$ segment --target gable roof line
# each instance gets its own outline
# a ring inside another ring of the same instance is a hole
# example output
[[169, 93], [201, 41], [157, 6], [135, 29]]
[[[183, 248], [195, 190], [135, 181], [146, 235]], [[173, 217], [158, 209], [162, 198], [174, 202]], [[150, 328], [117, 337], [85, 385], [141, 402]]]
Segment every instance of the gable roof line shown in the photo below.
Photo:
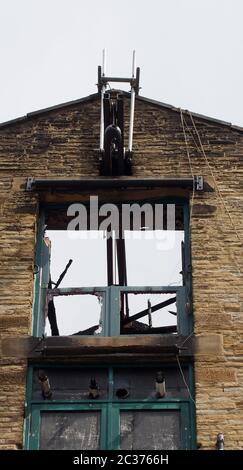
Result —
[[[0, 123], [0, 128], [6, 127], [13, 124], [22, 122], [27, 121], [31, 118], [37, 116], [53, 111], [64, 108], [84, 103], [95, 100], [99, 97], [99, 93], [96, 92], [85, 97], [78, 99], [66, 102], [56, 105], [38, 110], [28, 113], [24, 116]], [[140, 95], [136, 95], [137, 100], [162, 108], [168, 109], [175, 112], [180, 113], [182, 110], [184, 114], [191, 115], [196, 118], [201, 119], [205, 121], [225, 126], [237, 131], [243, 132], [243, 127], [234, 125], [229, 122], [214, 118], [204, 115], [179, 108], [169, 104], [152, 99]], [[130, 97], [130, 92], [122, 90], [117, 90], [127, 97]]]
[[45, 108], [28, 113], [26, 115], [10, 120], [0, 123], [0, 128], [3, 127], [17, 123], [26, 121], [30, 118], [52, 111], [71, 106], [91, 101], [97, 99], [99, 95], [98, 93], [94, 93], [94, 94], [89, 95], [80, 99], [70, 101], [55, 105]]

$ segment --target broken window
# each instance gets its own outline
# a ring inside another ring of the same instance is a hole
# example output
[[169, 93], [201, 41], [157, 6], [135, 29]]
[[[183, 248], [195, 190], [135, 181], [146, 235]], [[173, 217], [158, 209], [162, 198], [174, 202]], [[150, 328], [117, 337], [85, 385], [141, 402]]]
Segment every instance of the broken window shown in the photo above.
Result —
[[177, 333], [177, 319], [176, 296], [175, 294], [133, 294], [121, 293], [121, 308], [123, 308], [123, 313], [121, 310], [121, 334], [146, 334]]
[[[102, 329], [102, 296], [98, 294], [97, 295], [89, 294], [83, 294], [81, 295], [60, 295], [53, 298], [55, 299], [49, 302], [49, 312], [52, 304], [53, 309], [53, 302], [55, 303], [55, 315], [57, 319], [59, 336], [70, 335], [97, 335], [101, 333]], [[49, 337], [52, 333], [52, 332], [49, 320], [46, 324], [45, 332]]]
[[64, 230], [68, 225], [67, 207], [63, 211], [46, 208], [40, 238], [41, 247], [38, 251], [37, 267], [40, 286], [36, 283], [35, 305], [39, 312], [38, 320], [35, 319], [34, 328], [38, 335], [82, 335], [157, 334], [186, 332], [185, 324], [186, 320], [185, 310], [190, 294], [189, 255], [187, 233], [186, 203], [168, 204], [148, 204], [150, 211], [146, 212], [146, 204], [134, 203], [132, 211], [127, 204], [115, 206], [118, 222], [114, 230], [110, 216], [106, 221], [104, 208], [98, 218], [97, 230], [93, 230], [92, 213], [88, 213], [86, 227], [80, 226], [83, 216], [79, 217], [78, 231], [73, 223], [72, 230]]

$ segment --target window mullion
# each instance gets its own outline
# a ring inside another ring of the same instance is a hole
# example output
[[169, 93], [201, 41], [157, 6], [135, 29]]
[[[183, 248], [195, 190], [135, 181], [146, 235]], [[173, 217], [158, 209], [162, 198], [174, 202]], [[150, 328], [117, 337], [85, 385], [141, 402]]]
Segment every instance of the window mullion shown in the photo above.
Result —
[[109, 316], [108, 320], [109, 324], [109, 336], [119, 336], [120, 334], [120, 290], [119, 286], [111, 286], [109, 289]]

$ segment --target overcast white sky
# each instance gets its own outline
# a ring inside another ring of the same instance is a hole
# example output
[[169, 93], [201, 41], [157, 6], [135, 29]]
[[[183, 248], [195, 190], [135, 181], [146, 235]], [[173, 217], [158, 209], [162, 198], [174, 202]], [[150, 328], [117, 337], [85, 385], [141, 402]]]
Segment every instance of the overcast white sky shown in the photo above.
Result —
[[0, 60], [1, 66], [0, 85], [0, 122], [15, 118], [32, 111], [82, 97], [96, 91], [97, 65], [101, 63], [101, 49], [106, 46], [108, 58], [107, 74], [129, 76], [131, 69], [131, 54], [135, 47], [137, 54], [137, 63], [141, 68], [141, 94], [180, 107], [232, 122], [243, 126], [242, 86], [243, 80], [243, 0], [237, 0], [85, 0], [0, 0]]

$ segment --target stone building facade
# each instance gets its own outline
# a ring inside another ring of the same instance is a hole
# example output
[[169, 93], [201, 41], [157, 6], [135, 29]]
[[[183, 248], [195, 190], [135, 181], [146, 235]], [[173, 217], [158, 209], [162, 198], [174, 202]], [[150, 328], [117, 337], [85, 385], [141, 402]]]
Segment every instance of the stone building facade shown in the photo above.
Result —
[[[202, 338], [202, 347], [194, 350], [189, 361], [193, 366], [194, 372], [195, 412], [193, 430], [195, 438], [190, 448], [215, 449], [216, 436], [220, 431], [225, 435], [225, 449], [243, 449], [243, 340], [242, 241], [243, 235], [242, 212], [243, 208], [242, 181], [243, 129], [224, 122], [193, 114], [137, 96], [136, 102], [134, 132], [133, 178], [193, 178], [199, 175], [204, 177], [204, 190], [199, 191], [178, 187], [151, 188], [151, 196], [184, 198], [188, 201], [190, 214], [190, 244], [192, 273], [192, 311], [194, 336]], [[28, 177], [46, 179], [99, 178], [99, 164], [96, 150], [99, 140], [100, 106], [99, 95], [95, 94], [83, 99], [37, 112], [1, 125], [0, 130], [0, 243], [1, 260], [0, 265], [0, 320], [1, 342], [0, 379], [0, 413], [0, 449], [18, 449], [23, 447], [23, 435], [27, 432], [28, 406], [28, 389], [26, 381], [28, 367], [43, 359], [26, 354], [19, 346], [19, 354], [10, 352], [18, 338], [32, 337], [34, 290], [34, 269], [40, 204], [75, 202], [83, 194], [77, 190], [58, 190], [49, 187], [44, 191], [26, 191], [26, 185]], [[127, 200], [131, 195], [116, 189], [102, 189], [104, 200]], [[83, 350], [80, 358], [52, 357], [48, 361], [53, 364], [85, 364]], [[126, 135], [129, 109], [129, 95], [124, 92]], [[165, 361], [158, 345], [155, 353], [156, 363]], [[100, 349], [95, 361], [107, 363], [103, 355], [99, 360]], [[131, 363], [126, 356], [124, 363]]]

